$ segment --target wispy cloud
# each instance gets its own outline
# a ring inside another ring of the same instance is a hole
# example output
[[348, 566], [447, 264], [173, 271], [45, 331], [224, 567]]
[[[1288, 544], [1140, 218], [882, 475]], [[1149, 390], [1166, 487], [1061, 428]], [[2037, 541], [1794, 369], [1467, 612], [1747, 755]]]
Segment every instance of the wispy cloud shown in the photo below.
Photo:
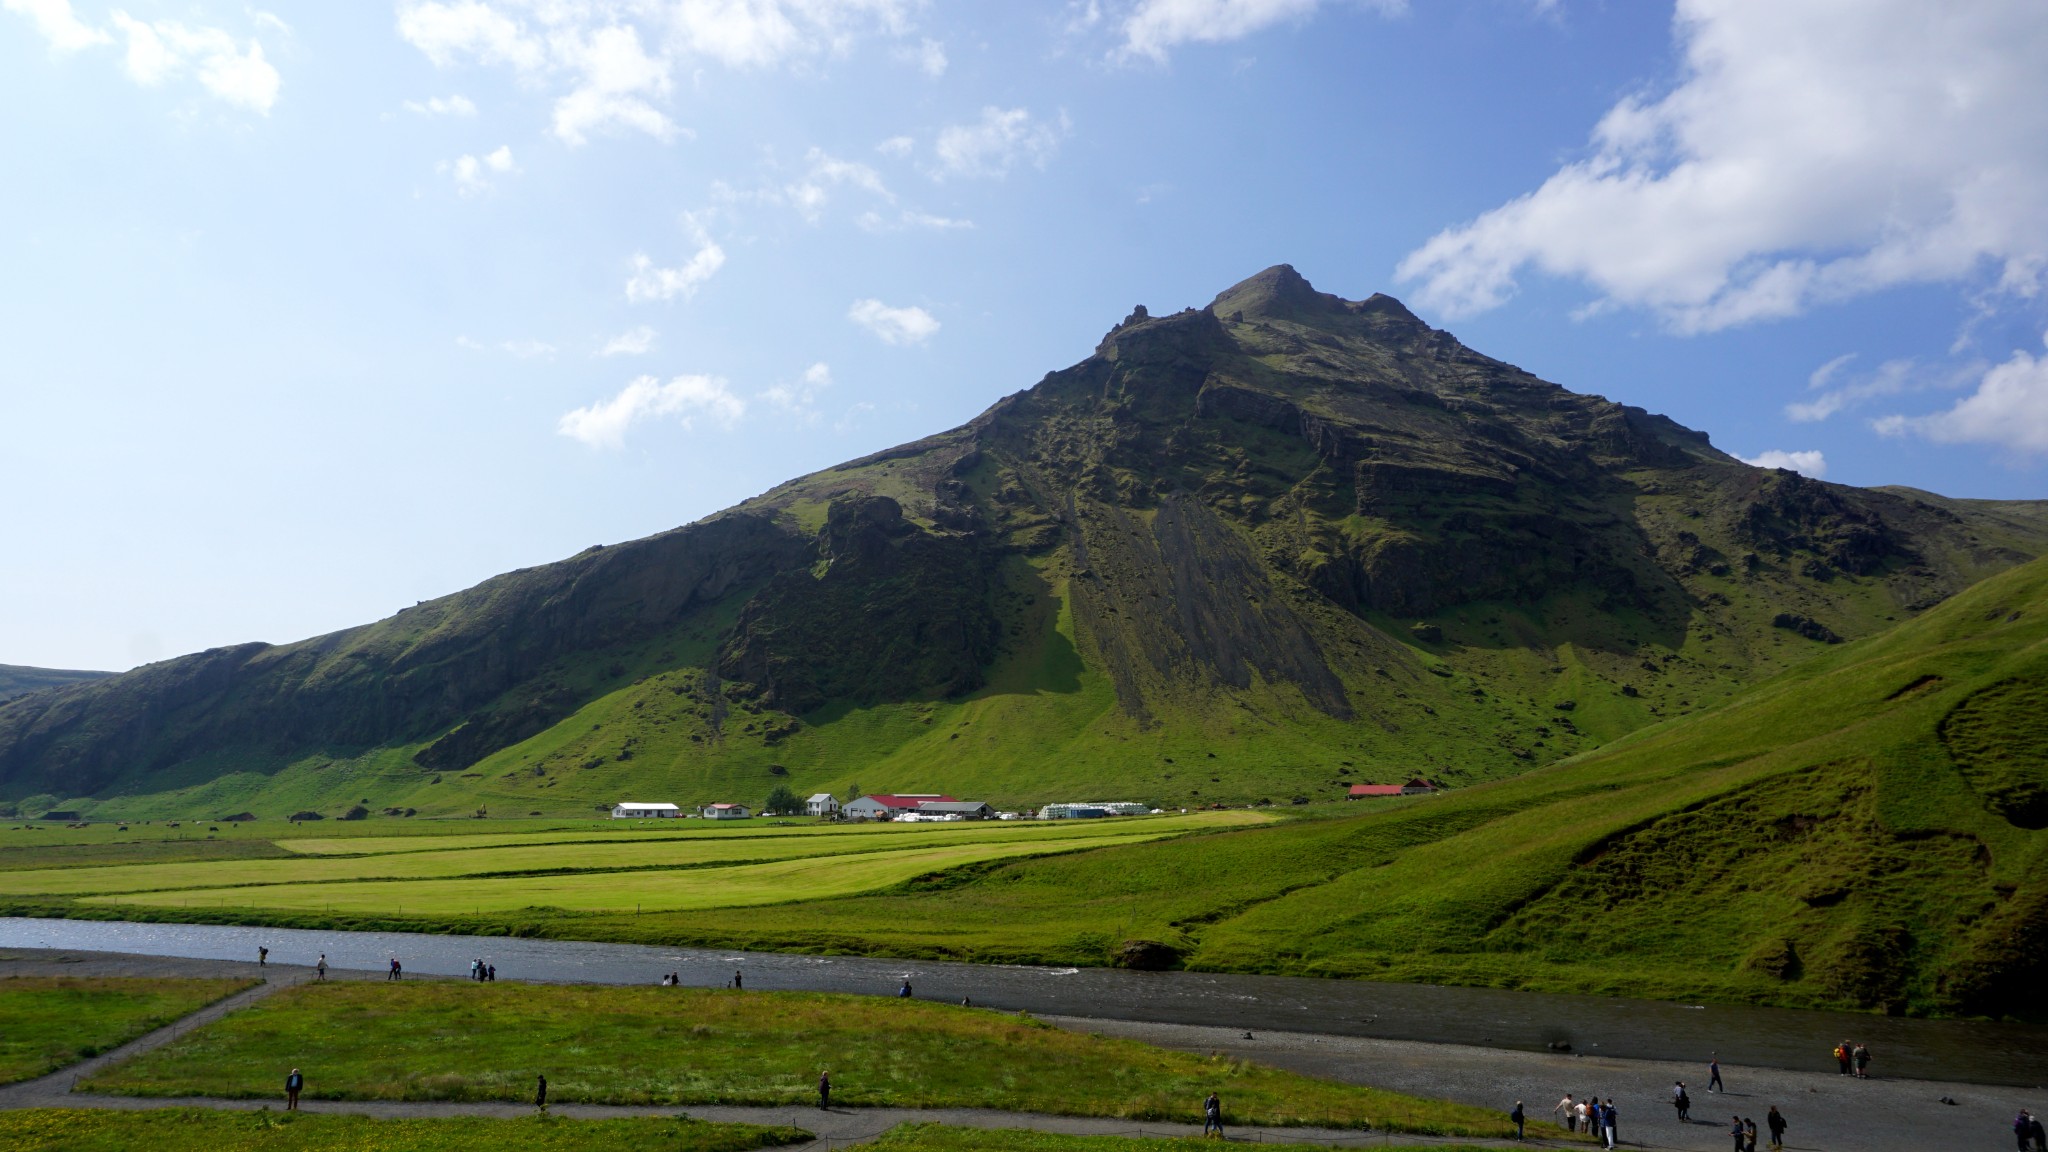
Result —
[[89, 25], [80, 20], [71, 8], [70, 0], [0, 0], [0, 8], [26, 17], [55, 53], [68, 53], [111, 42], [111, 36], [103, 29]]
[[452, 173], [458, 192], [465, 196], [475, 195], [488, 190], [492, 185], [492, 176], [511, 173], [516, 169], [509, 145], [505, 145], [480, 157], [466, 154], [451, 162], [443, 162], [441, 168]]
[[423, 101], [406, 101], [402, 104], [406, 110], [418, 115], [471, 117], [477, 114], [477, 106], [465, 96], [456, 94], [446, 97], [433, 97]]
[[627, 299], [633, 302], [666, 301], [680, 296], [687, 300], [724, 265], [725, 252], [710, 236], [694, 215], [685, 215], [683, 224], [698, 248], [684, 265], [674, 268], [657, 267], [645, 253], [636, 253], [631, 259], [633, 273], [625, 287]]
[[927, 76], [933, 79], [941, 78], [947, 70], [949, 62], [943, 43], [930, 38], [923, 38], [917, 45], [897, 50], [897, 58], [916, 67]]
[[830, 367], [825, 362], [817, 362], [808, 367], [798, 380], [773, 386], [761, 393], [760, 398], [777, 409], [808, 423], [815, 423], [818, 418], [816, 402], [821, 393], [832, 385]]
[[1055, 124], [1035, 119], [1029, 109], [986, 106], [975, 122], [949, 126], [940, 131], [933, 147], [939, 166], [933, 172], [934, 177], [1001, 178], [1022, 162], [1043, 168], [1071, 127], [1064, 111]]
[[941, 328], [940, 322], [920, 306], [891, 307], [876, 299], [869, 298], [856, 301], [849, 310], [848, 318], [870, 331], [885, 343], [896, 346], [922, 344]]
[[631, 380], [616, 396], [565, 413], [558, 421], [557, 431], [594, 449], [623, 449], [626, 433], [634, 424], [672, 416], [687, 430], [693, 430], [699, 417], [728, 430], [745, 415], [745, 401], [733, 394], [726, 379], [701, 375], [678, 376], [665, 383], [648, 374]]
[[653, 348], [657, 338], [655, 330], [647, 326], [639, 326], [611, 338], [603, 344], [597, 355], [603, 357], [645, 354]]
[[975, 225], [971, 220], [948, 217], [907, 209], [893, 215], [886, 215], [873, 211], [865, 212], [855, 220], [861, 228], [869, 232], [882, 233], [919, 229], [942, 231], [974, 229]]
[[[1120, 26], [1125, 40], [1117, 55], [1123, 57], [1139, 56], [1163, 62], [1171, 49], [1186, 43], [1222, 43], [1241, 39], [1280, 23], [1304, 20], [1313, 15], [1321, 5], [1319, 0], [1138, 0]], [[1406, 0], [1365, 0], [1365, 5], [1391, 16], [1407, 11]], [[1100, 19], [1100, 9], [1091, 3], [1086, 10], [1088, 26]]]

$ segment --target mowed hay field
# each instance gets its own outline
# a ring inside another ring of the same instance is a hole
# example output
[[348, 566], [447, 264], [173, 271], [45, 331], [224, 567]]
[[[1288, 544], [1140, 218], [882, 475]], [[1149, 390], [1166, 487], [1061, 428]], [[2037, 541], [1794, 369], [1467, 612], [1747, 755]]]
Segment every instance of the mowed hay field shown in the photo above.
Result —
[[174, 908], [207, 907], [286, 912], [430, 916], [492, 914], [544, 907], [568, 912], [677, 911], [827, 899], [880, 890], [927, 873], [1003, 859], [1136, 843], [1266, 820], [1253, 813], [1238, 811], [1122, 820], [1045, 823], [992, 822], [829, 829], [823, 826], [753, 827], [748, 834], [707, 827], [700, 833], [597, 831], [585, 834], [540, 831], [527, 835], [281, 839], [271, 842], [289, 856], [0, 870], [0, 899]]
[[276, 1095], [282, 1068], [302, 1067], [312, 1099], [515, 1101], [529, 1099], [536, 1074], [548, 1076], [551, 1101], [639, 1105], [735, 1104], [776, 1105], [814, 1102], [818, 1075], [830, 1071], [836, 1103], [859, 1107], [969, 1107], [1156, 1120], [1199, 1121], [1199, 1101], [1213, 1089], [1231, 1101], [1232, 1113], [1248, 1123], [1385, 1129], [1496, 1136], [1506, 1132], [1500, 1112], [1329, 1081], [1243, 1062], [1176, 1052], [1133, 1041], [1065, 1031], [1026, 1017], [926, 1002], [850, 995], [673, 988], [368, 982], [313, 984], [289, 989], [87, 1081], [84, 1090], [147, 1096], [197, 1095], [260, 1098]]

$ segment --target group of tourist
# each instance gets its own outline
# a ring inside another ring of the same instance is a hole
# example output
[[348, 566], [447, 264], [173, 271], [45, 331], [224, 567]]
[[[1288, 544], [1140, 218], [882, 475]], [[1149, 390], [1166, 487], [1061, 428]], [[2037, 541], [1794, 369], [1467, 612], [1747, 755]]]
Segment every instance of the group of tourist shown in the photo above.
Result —
[[[1731, 1116], [1730, 1134], [1733, 1139], [1733, 1152], [1758, 1152], [1759, 1127], [1753, 1119], [1739, 1116]], [[1765, 1119], [1765, 1127], [1770, 1133], [1769, 1148], [1774, 1151], [1783, 1148], [1783, 1136], [1788, 1124], [1774, 1104], [1769, 1110]]]
[[2015, 1120], [2012, 1129], [2016, 1137], [2018, 1152], [2048, 1152], [2048, 1129], [2044, 1129], [2043, 1121], [2026, 1109], [2021, 1109]]
[[1867, 1078], [1867, 1070], [1871, 1057], [1867, 1045], [1843, 1040], [1833, 1051], [1841, 1075], [1852, 1075], [1857, 1078]]
[[488, 982], [495, 980], [495, 966], [487, 963], [479, 957], [470, 962], [468, 978], [473, 981]]
[[[1603, 1101], [1596, 1095], [1589, 1095], [1581, 1101], [1568, 1092], [1553, 1110], [1568, 1133], [1584, 1131], [1603, 1143], [1604, 1147], [1611, 1149], [1617, 1146], [1618, 1112], [1611, 1096]], [[1521, 1124], [1517, 1121], [1519, 1137]]]

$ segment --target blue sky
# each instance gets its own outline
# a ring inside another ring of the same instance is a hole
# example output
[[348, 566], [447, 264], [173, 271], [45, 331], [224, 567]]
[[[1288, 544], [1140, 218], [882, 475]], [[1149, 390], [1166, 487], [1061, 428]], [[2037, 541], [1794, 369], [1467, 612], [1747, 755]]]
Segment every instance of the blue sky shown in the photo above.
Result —
[[689, 522], [803, 472], [952, 426], [1087, 352], [1133, 304], [1176, 310], [1280, 261], [1344, 296], [1390, 291], [1473, 346], [1562, 384], [1670, 414], [1731, 451], [1862, 485], [1907, 484], [1965, 497], [2047, 497], [2048, 75], [2048, 17], [2035, 2], [1500, 0], [1100, 0], [968, 5], [914, 0], [415, 0], [258, 8], [226, 0], [0, 0], [0, 481], [8, 500], [0, 662], [111, 669], [244, 639], [285, 641], [365, 621], [505, 570]]

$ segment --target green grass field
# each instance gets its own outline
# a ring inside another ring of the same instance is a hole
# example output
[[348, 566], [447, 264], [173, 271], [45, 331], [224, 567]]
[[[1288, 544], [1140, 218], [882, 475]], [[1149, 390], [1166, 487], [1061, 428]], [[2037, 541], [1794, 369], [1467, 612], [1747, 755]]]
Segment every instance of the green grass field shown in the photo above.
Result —
[[1199, 1120], [1199, 1101], [1212, 1089], [1226, 1095], [1243, 1123], [1306, 1124], [1474, 1135], [1501, 1135], [1503, 1117], [1486, 1110], [1327, 1081], [1255, 1065], [1174, 1052], [1127, 1040], [1067, 1032], [1027, 1018], [923, 1002], [841, 995], [587, 986], [342, 983], [292, 988], [88, 1081], [87, 1090], [146, 1096], [203, 1095], [256, 1098], [274, 1095], [286, 1068], [301, 1067], [310, 1099], [524, 1100], [537, 1073], [549, 1076], [551, 1100], [635, 1105], [811, 1103], [820, 1071], [832, 1073], [835, 1101], [851, 1106], [970, 1107], [1145, 1119]]
[[[902, 1125], [865, 1146], [883, 1152], [1196, 1152], [1216, 1147], [1216, 1141], [1193, 1138], [1113, 1136], [1078, 1136], [1017, 1129], [985, 1129], [935, 1124]], [[1431, 1144], [1428, 1152], [1481, 1152], [1478, 1145]], [[1398, 1152], [1422, 1152], [1418, 1147], [1375, 1144], [1371, 1147]], [[1230, 1132], [1226, 1113], [1226, 1136]]]
[[357, 1116], [218, 1111], [180, 1108], [141, 1112], [75, 1109], [0, 1110], [0, 1146], [15, 1152], [201, 1152], [648, 1152], [740, 1152], [808, 1141], [809, 1134], [793, 1128], [656, 1119], [566, 1120], [552, 1117], [510, 1120], [466, 1118], [436, 1119], [388, 1119]]
[[[569, 914], [648, 911], [664, 913], [809, 900], [826, 901], [891, 887], [924, 875], [1028, 855], [1074, 852], [1262, 822], [1268, 818], [1243, 810], [1103, 821], [1004, 822], [856, 827], [820, 825], [757, 826], [744, 833], [709, 826], [637, 836], [615, 830], [540, 830], [526, 835], [378, 837], [273, 841], [286, 856], [0, 870], [0, 901], [83, 901], [89, 906], [238, 909], [290, 915], [492, 916], [543, 908]], [[174, 854], [179, 842], [161, 841]]]
[[114, 1048], [251, 985], [252, 981], [229, 979], [183, 979], [12, 977], [0, 980], [0, 1084], [32, 1079]]

